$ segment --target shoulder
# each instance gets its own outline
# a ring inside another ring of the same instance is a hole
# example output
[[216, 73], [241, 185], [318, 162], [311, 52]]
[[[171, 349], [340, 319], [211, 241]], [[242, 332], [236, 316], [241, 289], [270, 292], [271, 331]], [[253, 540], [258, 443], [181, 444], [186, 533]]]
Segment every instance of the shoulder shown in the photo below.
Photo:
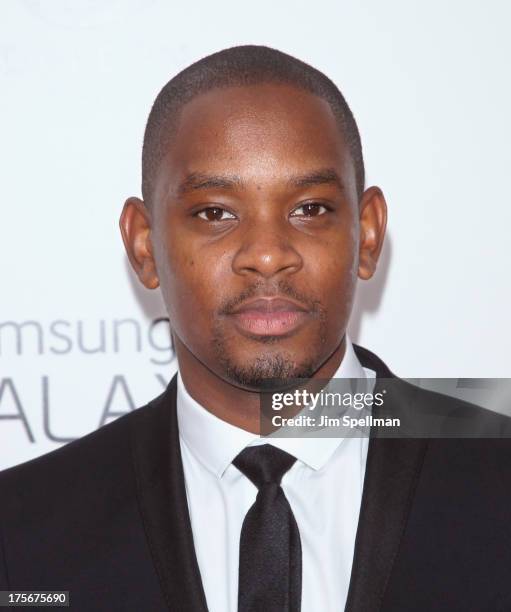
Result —
[[[410, 434], [414, 429], [414, 425], [430, 428], [420, 433], [433, 435], [444, 433], [447, 437], [509, 438], [511, 442], [511, 419], [508, 415], [499, 413], [441, 392], [418, 386], [405, 379], [397, 377], [378, 356], [365, 348], [354, 345], [355, 351], [362, 365], [376, 372], [378, 389], [389, 393], [389, 410], [409, 421], [411, 427]], [[444, 379], [432, 380], [432, 383], [441, 383]], [[437, 388], [441, 389], [443, 385], [439, 384]]]
[[68, 506], [73, 498], [84, 500], [88, 498], [126, 494], [132, 485], [132, 441], [138, 430], [151, 426], [157, 429], [163, 413], [165, 393], [144, 406], [139, 408], [64, 446], [33, 459], [7, 469], [0, 472], [0, 497], [2, 501], [1, 512], [5, 521], [7, 514], [13, 516], [46, 511], [58, 511], [60, 507]]
[[86, 463], [90, 467], [97, 467], [107, 456], [111, 458], [112, 453], [122, 453], [127, 431], [127, 424], [131, 417], [132, 412], [76, 440], [40, 456], [4, 470], [0, 472], [0, 488], [15, 486], [21, 483], [36, 485], [43, 478], [58, 478], [64, 481], [73, 475], [78, 476], [77, 470]]

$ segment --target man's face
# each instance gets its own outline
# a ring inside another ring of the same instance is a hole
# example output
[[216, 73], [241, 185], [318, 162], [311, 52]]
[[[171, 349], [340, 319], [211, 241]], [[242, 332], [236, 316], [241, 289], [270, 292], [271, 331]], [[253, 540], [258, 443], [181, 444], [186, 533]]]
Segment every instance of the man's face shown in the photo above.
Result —
[[158, 171], [151, 210], [151, 239], [156, 269], [176, 341], [210, 370], [228, 382], [248, 388], [264, 388], [264, 378], [309, 377], [331, 356], [343, 340], [351, 309], [359, 264], [359, 210], [353, 162], [328, 102], [291, 86], [269, 84], [214, 90], [196, 97], [183, 108], [174, 140]]

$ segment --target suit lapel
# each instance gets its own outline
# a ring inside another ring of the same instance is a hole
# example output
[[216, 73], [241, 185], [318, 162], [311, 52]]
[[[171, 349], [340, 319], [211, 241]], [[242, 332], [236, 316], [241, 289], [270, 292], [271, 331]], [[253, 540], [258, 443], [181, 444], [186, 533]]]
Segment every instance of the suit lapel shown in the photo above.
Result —
[[[375, 612], [380, 610], [386, 587], [396, 558], [411, 506], [427, 446], [427, 439], [381, 438], [377, 429], [372, 427], [370, 437], [359, 521], [357, 531], [353, 564], [345, 612]], [[354, 347], [363, 366], [373, 369], [377, 374], [375, 392], [381, 391], [385, 385], [381, 378], [394, 378], [385, 401], [386, 409], [390, 408], [394, 415], [406, 410], [407, 396], [405, 383], [401, 394], [399, 382], [379, 359], [367, 350]]]
[[194, 549], [193, 538], [187, 503], [178, 432], [176, 406], [177, 377], [174, 377], [164, 394], [145, 407], [136, 411], [131, 422], [131, 442], [139, 506], [153, 560], [169, 610], [173, 612], [207, 612], [206, 601]]

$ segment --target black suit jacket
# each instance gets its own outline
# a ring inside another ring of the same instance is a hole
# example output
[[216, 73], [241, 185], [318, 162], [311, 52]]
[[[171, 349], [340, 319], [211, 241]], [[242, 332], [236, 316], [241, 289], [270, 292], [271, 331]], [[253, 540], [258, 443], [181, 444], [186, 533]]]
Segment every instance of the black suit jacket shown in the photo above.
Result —
[[[175, 377], [165, 392], [151, 403], [62, 448], [0, 473], [0, 590], [70, 590], [70, 607], [76, 612], [128, 611], [139, 612], [205, 612], [207, 608], [195, 554], [186, 497], [176, 418], [176, 381]], [[511, 440], [505, 439], [382, 439], [372, 430], [346, 611], [353, 612], [472, 612], [511, 612]], [[411, 405], [442, 411], [477, 410], [456, 400], [419, 389], [397, 379], [387, 403], [404, 415]], [[377, 387], [382, 378], [393, 376], [382, 361], [370, 352], [357, 346], [356, 352], [363, 365], [377, 372]], [[502, 427], [508, 427], [505, 417], [497, 417]]]

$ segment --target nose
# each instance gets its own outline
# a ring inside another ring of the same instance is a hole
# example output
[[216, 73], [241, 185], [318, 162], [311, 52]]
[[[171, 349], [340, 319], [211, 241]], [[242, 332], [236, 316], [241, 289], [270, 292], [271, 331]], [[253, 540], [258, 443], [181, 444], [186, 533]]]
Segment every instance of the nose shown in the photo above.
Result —
[[241, 240], [241, 244], [232, 261], [233, 271], [238, 274], [247, 276], [252, 275], [268, 279], [278, 275], [286, 275], [295, 273], [303, 267], [303, 259], [282, 228], [271, 228], [268, 223], [246, 231]]

